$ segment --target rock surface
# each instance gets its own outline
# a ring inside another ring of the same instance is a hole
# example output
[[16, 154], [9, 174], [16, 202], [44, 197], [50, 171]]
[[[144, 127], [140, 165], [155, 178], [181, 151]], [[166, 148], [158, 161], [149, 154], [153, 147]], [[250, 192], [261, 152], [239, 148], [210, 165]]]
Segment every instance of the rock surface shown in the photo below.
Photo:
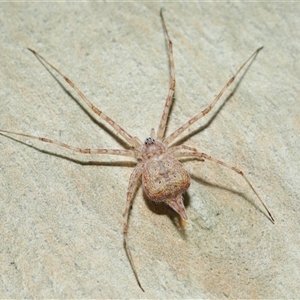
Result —
[[[130, 220], [129, 241], [136, 266], [145, 294], [139, 289], [124, 250], [122, 233], [127, 187], [134, 160], [121, 157], [83, 155], [26, 138], [0, 136], [0, 157], [1, 269], [0, 298], [196, 298], [297, 298], [299, 294], [300, 239], [299, 234], [299, 143], [300, 121], [299, 80], [300, 76], [299, 3], [255, 4], [196, 3], [190, 4], [165, 4], [165, 18], [173, 42], [177, 84], [175, 101], [167, 130], [169, 134], [210, 103], [227, 81], [256, 48], [265, 46], [247, 71], [238, 79], [213, 111], [190, 128], [182, 137], [185, 143], [243, 170], [268, 206], [276, 221], [274, 225], [267, 218], [264, 210], [245, 182], [231, 171], [208, 162], [186, 161], [185, 165], [192, 177], [192, 184], [185, 198], [189, 220], [184, 230], [179, 228], [177, 216], [170, 209], [153, 205], [143, 197], [141, 188], [137, 191]], [[82, 148], [122, 148], [126, 145], [119, 136], [87, 109], [80, 99], [61, 78], [55, 79], [26, 47], [35, 49], [68, 76], [94, 104], [135, 136], [143, 140], [150, 135], [150, 129], [158, 126], [169, 84], [168, 55], [159, 13], [160, 5], [153, 3], [83, 3], [79, 4], [27, 3], [2, 3], [0, 13], [0, 42], [2, 49], [0, 59], [0, 128], [54, 139]]]

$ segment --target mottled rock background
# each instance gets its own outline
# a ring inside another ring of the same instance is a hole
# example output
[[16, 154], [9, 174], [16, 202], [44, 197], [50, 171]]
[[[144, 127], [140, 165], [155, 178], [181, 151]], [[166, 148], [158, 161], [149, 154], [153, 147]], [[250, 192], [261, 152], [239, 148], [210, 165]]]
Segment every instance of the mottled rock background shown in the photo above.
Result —
[[[229, 78], [257, 47], [264, 47], [244, 76], [239, 78], [210, 114], [189, 129], [182, 137], [187, 144], [242, 169], [249, 178], [277, 220], [274, 226], [267, 218], [264, 210], [245, 182], [237, 174], [208, 162], [186, 161], [185, 165], [192, 175], [192, 184], [185, 199], [189, 221], [185, 230], [179, 228], [177, 216], [168, 208], [150, 205], [139, 188], [132, 210], [129, 235], [131, 249], [145, 294], [138, 287], [123, 247], [122, 232], [127, 187], [134, 160], [120, 157], [82, 155], [37, 141], [18, 137], [13, 140], [0, 135], [0, 253], [1, 257], [0, 298], [193, 298], [299, 298], [300, 243], [299, 232], [299, 143], [300, 121], [299, 80], [300, 74], [299, 3], [196, 3], [190, 4], [164, 4], [166, 20], [173, 43], [177, 84], [175, 101], [169, 123], [169, 134], [209, 104]], [[162, 4], [152, 3], [56, 3], [1, 3], [0, 18], [0, 128], [56, 139], [72, 145], [87, 148], [121, 148], [126, 145], [107, 125], [87, 113], [86, 107], [75, 93], [59, 77], [58, 82], [26, 48], [30, 47], [38, 51], [76, 83], [88, 98], [131, 133], [144, 140], [150, 133], [151, 127], [157, 128], [169, 86], [168, 56], [159, 11]]]

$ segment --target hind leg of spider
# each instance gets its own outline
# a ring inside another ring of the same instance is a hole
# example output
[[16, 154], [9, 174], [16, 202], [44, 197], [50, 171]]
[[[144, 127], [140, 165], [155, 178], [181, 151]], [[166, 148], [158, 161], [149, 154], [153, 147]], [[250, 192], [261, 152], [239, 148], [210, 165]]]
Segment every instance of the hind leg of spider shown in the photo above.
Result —
[[124, 237], [124, 246], [129, 260], [134, 274], [137, 282], [142, 291], [144, 292], [144, 290], [140, 282], [134, 263], [131, 252], [128, 245], [128, 231], [129, 215], [133, 200], [133, 196], [136, 189], [138, 180], [141, 175], [143, 171], [143, 163], [139, 163], [135, 168], [132, 173], [130, 177], [128, 189], [127, 194], [127, 199], [125, 212], [124, 219], [123, 235]]
[[252, 185], [249, 180], [240, 169], [231, 166], [227, 164], [204, 153], [194, 152], [180, 152], [176, 154], [173, 155], [177, 158], [191, 157], [196, 158], [200, 160], [209, 160], [225, 167], [232, 170], [243, 177], [243, 178], [255, 194], [267, 212], [269, 216], [270, 221], [274, 224], [274, 219], [272, 215], [267, 207]]

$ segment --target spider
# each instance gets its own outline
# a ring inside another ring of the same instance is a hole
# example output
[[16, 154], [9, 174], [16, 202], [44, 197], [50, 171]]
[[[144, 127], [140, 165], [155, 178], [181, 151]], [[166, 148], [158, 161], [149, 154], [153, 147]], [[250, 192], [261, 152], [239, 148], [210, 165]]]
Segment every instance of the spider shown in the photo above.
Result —
[[133, 196], [137, 187], [140, 177], [142, 177], [142, 185], [145, 193], [148, 198], [156, 203], [161, 202], [165, 203], [178, 213], [183, 220], [187, 220], [187, 216], [183, 200], [183, 193], [186, 192], [190, 185], [190, 176], [178, 159], [187, 158], [193, 158], [202, 161], [208, 160], [223, 166], [234, 171], [243, 178], [262, 204], [268, 214], [270, 221], [274, 224], [274, 218], [248, 179], [241, 170], [211, 156], [198, 151], [194, 148], [184, 145], [172, 146], [172, 142], [194, 123], [210, 112], [230, 85], [248, 62], [254, 59], [263, 47], [258, 48], [240, 67], [225, 85], [209, 106], [197, 114], [183, 125], [168, 136], [165, 136], [167, 122], [175, 88], [175, 72], [173, 56], [173, 46], [166, 25], [163, 14], [162, 8], [160, 14], [168, 46], [169, 61], [170, 67], [170, 82], [169, 91], [167, 96], [157, 132], [152, 127], [150, 137], [146, 138], [144, 143], [138, 138], [131, 135], [103, 112], [94, 106], [86, 97], [75, 85], [74, 83], [36, 51], [28, 48], [40, 61], [45, 63], [62, 77], [77, 93], [93, 112], [110, 125], [131, 147], [130, 149], [85, 149], [71, 146], [56, 140], [20, 133], [4, 130], [0, 130], [0, 134], [11, 134], [39, 140], [43, 142], [52, 144], [85, 154], [105, 154], [134, 157], [138, 162], [130, 176], [127, 195], [123, 232], [125, 250], [138, 285], [144, 291], [139, 279], [128, 243], [128, 231], [129, 215], [133, 200]]

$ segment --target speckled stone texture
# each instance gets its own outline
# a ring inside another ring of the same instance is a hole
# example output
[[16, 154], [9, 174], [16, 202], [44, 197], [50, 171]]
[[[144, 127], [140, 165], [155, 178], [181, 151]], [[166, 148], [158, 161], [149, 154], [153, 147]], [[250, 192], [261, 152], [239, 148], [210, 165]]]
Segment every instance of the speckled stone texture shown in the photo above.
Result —
[[[0, 298], [228, 298], [261, 299], [298, 298], [300, 293], [299, 185], [300, 75], [299, 3], [196, 3], [190, 4], [164, 4], [166, 22], [173, 42], [177, 84], [174, 103], [167, 130], [169, 134], [209, 104], [229, 78], [257, 47], [265, 46], [247, 71], [243, 73], [210, 114], [194, 125], [183, 135], [181, 141], [243, 170], [264, 200], [276, 220], [274, 226], [267, 218], [264, 210], [245, 182], [236, 173], [209, 162], [185, 161], [185, 165], [192, 177], [192, 184], [185, 198], [189, 221], [184, 230], [178, 227], [178, 217], [171, 209], [154, 205], [145, 199], [141, 187], [136, 195], [130, 220], [129, 237], [131, 249], [145, 294], [139, 289], [125, 253], [122, 235], [127, 186], [134, 159], [101, 155], [95, 156], [82, 155], [34, 140], [16, 137], [12, 139], [0, 136], [0, 259]], [[127, 144], [108, 126], [88, 111], [78, 96], [59, 77], [57, 81], [26, 47], [32, 47], [70, 77], [92, 102], [132, 134], [143, 140], [149, 136], [152, 127], [157, 128], [168, 90], [169, 78], [168, 54], [159, 12], [161, 5], [156, 3], [0, 3], [0, 128], [46, 137], [84, 148], [123, 148]]]

